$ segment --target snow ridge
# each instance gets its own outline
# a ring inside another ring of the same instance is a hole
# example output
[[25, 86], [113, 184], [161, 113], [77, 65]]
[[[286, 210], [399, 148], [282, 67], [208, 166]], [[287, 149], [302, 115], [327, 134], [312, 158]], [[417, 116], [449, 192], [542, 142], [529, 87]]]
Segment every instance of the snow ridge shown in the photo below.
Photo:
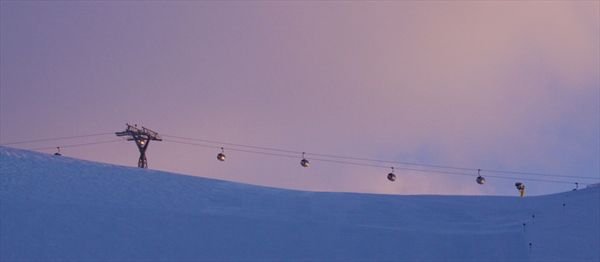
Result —
[[153, 260], [238, 260], [445, 261], [600, 261], [600, 187], [594, 187], [553, 195], [526, 198], [478, 196], [401, 196], [343, 193], [320, 193], [278, 189], [91, 162], [4, 147], [0, 147], [0, 261], [27, 260]]

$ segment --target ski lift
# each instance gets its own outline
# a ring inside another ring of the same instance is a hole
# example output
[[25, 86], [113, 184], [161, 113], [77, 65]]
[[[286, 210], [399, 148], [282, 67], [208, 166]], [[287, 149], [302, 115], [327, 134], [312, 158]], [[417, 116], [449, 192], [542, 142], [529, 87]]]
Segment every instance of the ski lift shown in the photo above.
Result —
[[515, 185], [515, 186], [519, 192], [520, 193], [520, 197], [523, 197], [525, 192], [525, 186], [524, 184], [520, 182], [516, 182]]
[[55, 156], [62, 156], [62, 154], [60, 152], [60, 147], [55, 147], [57, 148], [57, 152], [54, 153]]
[[225, 148], [221, 147], [221, 151], [222, 149], [221, 154], [220, 152], [217, 156], [217, 159], [220, 161], [225, 161], [226, 157], [226, 155], [224, 153], [224, 149]]
[[392, 182], [394, 182], [396, 179], [396, 175], [394, 173], [394, 167], [391, 167], [392, 171], [387, 175], [387, 179]]
[[302, 160], [300, 162], [301, 166], [304, 167], [309, 167], [310, 165], [309, 161], [305, 158], [305, 152], [302, 152]]
[[480, 175], [480, 173], [481, 169], [478, 169], [478, 177], [476, 178], [476, 182], [481, 185], [485, 184], [486, 181], [485, 178]]

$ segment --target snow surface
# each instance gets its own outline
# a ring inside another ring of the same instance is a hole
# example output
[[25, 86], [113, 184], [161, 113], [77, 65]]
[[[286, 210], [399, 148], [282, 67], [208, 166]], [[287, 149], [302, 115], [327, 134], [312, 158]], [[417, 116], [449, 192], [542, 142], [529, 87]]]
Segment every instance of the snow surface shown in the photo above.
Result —
[[466, 196], [402, 196], [342, 193], [307, 192], [269, 188], [203, 178], [91, 162], [4, 147], [0, 147], [0, 261], [31, 260], [113, 261], [118, 260], [170, 261], [179, 260], [239, 260], [408, 261], [600, 261], [600, 188], [596, 187], [546, 196], [520, 198], [516, 197]]

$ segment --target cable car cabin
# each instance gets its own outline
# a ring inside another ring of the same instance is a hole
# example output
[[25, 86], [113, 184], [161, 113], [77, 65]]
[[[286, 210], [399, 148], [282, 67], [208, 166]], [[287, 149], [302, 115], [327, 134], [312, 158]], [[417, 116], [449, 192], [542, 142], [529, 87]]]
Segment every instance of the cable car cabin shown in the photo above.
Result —
[[301, 166], [306, 168], [307, 167], [311, 166], [310, 165], [309, 161], [305, 158], [305, 152], [302, 152], [302, 160], [300, 162]]
[[226, 157], [226, 155], [224, 153], [224, 149], [225, 148], [221, 147], [221, 152], [217, 155], [217, 159], [220, 161], [225, 161]]
[[306, 159], [302, 159], [300, 163], [302, 167], [309, 167], [310, 165], [309, 161]]
[[476, 182], [481, 185], [485, 184], [486, 181], [484, 177], [480, 176], [479, 176], [476, 178]]
[[390, 173], [387, 175], [387, 179], [392, 182], [394, 182], [396, 179], [396, 175], [394, 173]]
[[217, 159], [220, 161], [225, 161], [226, 157], [225, 154], [221, 153], [220, 152], [217, 156]]

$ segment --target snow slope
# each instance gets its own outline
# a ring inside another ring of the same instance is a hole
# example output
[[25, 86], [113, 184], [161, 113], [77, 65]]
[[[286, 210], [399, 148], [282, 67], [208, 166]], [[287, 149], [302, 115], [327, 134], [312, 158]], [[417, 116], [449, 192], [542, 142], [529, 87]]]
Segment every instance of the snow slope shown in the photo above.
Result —
[[275, 189], [134, 168], [114, 166], [8, 148], [0, 147], [0, 261], [29, 260], [145, 260], [302, 260], [349, 261], [353, 260], [430, 261], [600, 261], [600, 188], [596, 187], [558, 194], [520, 199], [515, 197], [439, 196], [402, 196], [338, 193], [320, 193]]

